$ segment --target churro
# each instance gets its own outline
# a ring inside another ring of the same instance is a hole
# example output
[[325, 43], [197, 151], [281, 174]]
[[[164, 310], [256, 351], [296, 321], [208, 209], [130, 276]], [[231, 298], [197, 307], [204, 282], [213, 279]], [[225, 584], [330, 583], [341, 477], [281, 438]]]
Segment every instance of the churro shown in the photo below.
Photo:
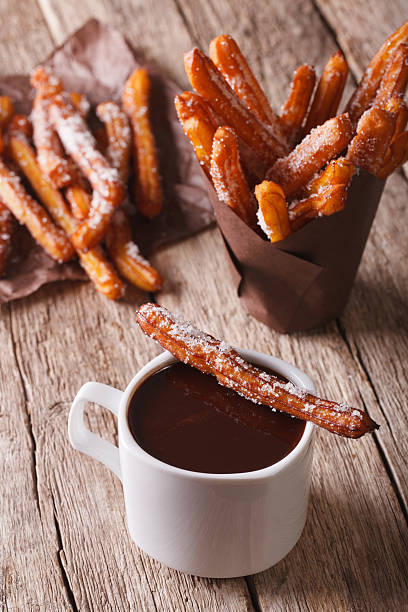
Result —
[[231, 88], [215, 64], [198, 49], [195, 48], [184, 56], [184, 62], [187, 75], [193, 88], [208, 101], [216, 115], [228, 126], [233, 128], [238, 137], [266, 164], [270, 165], [281, 155], [286, 155], [288, 148], [286, 142], [280, 142], [269, 126], [260, 122], [257, 118], [244, 104]]
[[327, 216], [331, 215], [343, 209], [345, 205], [347, 194], [347, 184], [338, 184], [336, 185], [330, 185], [320, 191], [315, 193], [304, 199], [292, 202], [289, 208], [289, 217], [293, 232], [299, 229], [308, 222], [316, 217]]
[[356, 134], [350, 143], [347, 153], [347, 158], [357, 166], [365, 169], [373, 174], [378, 172], [383, 162], [395, 130], [396, 116], [383, 109], [373, 106], [363, 114], [358, 122]]
[[306, 64], [297, 68], [291, 82], [288, 96], [280, 111], [280, 120], [285, 129], [286, 135], [290, 144], [293, 145], [297, 143], [299, 133], [308, 110], [315, 83], [315, 70], [310, 66]]
[[66, 151], [74, 160], [92, 185], [93, 189], [109, 202], [114, 207], [120, 204], [124, 196], [124, 188], [116, 169], [111, 167], [103, 155], [97, 150], [95, 141], [86, 124], [71, 102], [68, 95], [59, 95], [54, 97], [50, 106], [50, 117]]
[[209, 46], [209, 56], [226, 80], [235, 93], [243, 102], [248, 109], [261, 121], [270, 125], [272, 132], [279, 142], [286, 143], [285, 129], [283, 128], [279, 117], [271, 107], [264, 92], [263, 91], [249, 66], [236, 41], [229, 34], [224, 34], [213, 39]]
[[280, 186], [270, 181], [264, 181], [255, 187], [255, 195], [259, 206], [257, 214], [259, 224], [262, 229], [271, 242], [276, 242], [285, 238], [292, 232], [289, 218], [287, 204], [284, 193]]
[[135, 179], [135, 195], [138, 209], [145, 216], [151, 219], [155, 217], [161, 212], [163, 205], [163, 194], [160, 181], [158, 162], [155, 142], [150, 121], [150, 94], [151, 84], [147, 70], [140, 68], [132, 73], [126, 82], [123, 93], [123, 104], [131, 125], [133, 133], [134, 147], [133, 155]]
[[198, 369], [202, 372], [216, 377], [219, 383], [235, 391], [256, 403], [260, 403], [304, 420], [308, 420], [329, 431], [346, 437], [357, 438], [378, 428], [377, 424], [371, 419], [367, 413], [343, 403], [339, 403], [319, 398], [297, 387], [293, 383], [283, 381], [272, 374], [248, 363], [230, 346], [195, 328], [192, 323], [156, 304], [148, 303], [141, 306], [137, 312], [137, 320], [144, 333], [155, 340], [165, 349], [172, 353], [177, 359]]
[[272, 167], [268, 174], [267, 178], [279, 184], [287, 197], [296, 193], [330, 160], [341, 152], [348, 144], [352, 137], [352, 129], [349, 117], [345, 114], [328, 120], [322, 125], [317, 127], [307, 136], [302, 141], [287, 157], [279, 159]]
[[241, 219], [251, 227], [256, 228], [256, 204], [255, 199], [249, 187], [240, 163], [238, 144], [238, 140], [233, 130], [227, 127], [219, 127], [215, 133], [213, 142], [211, 164], [211, 175], [215, 189], [217, 192], [219, 199], [229, 206]]
[[398, 45], [408, 41], [408, 20], [402, 26], [389, 36], [374, 56], [363, 75], [356, 90], [353, 93], [346, 107], [353, 125], [356, 125], [363, 113], [369, 108], [375, 97], [383, 76], [387, 68], [391, 58]]
[[198, 95], [191, 92], [185, 92], [175, 97], [175, 106], [180, 121], [186, 134], [193, 146], [199, 162], [210, 179], [211, 172], [210, 168], [211, 164], [212, 145], [214, 136], [219, 124], [208, 102]]
[[17, 174], [9, 169], [1, 160], [0, 163], [0, 199], [9, 209], [19, 222], [25, 225], [33, 237], [44, 249], [52, 258], [61, 263], [70, 260], [74, 253], [73, 248], [63, 231], [55, 226], [48, 214], [37, 201], [34, 200], [25, 190]]
[[[33, 151], [24, 134], [15, 129], [10, 136], [10, 152], [13, 159], [25, 175], [45, 207], [67, 236], [71, 237], [77, 229], [79, 222], [71, 213], [62, 195], [52, 184], [47, 176], [43, 174]], [[94, 284], [97, 290], [112, 300], [123, 296], [124, 286], [113, 267], [100, 247], [96, 247], [85, 253], [78, 252], [80, 263]]]
[[336, 114], [344, 89], [348, 73], [348, 65], [342, 53], [338, 50], [329, 60], [324, 69], [317, 86], [306, 121], [303, 133], [305, 135], [309, 133], [315, 127], [322, 124]]

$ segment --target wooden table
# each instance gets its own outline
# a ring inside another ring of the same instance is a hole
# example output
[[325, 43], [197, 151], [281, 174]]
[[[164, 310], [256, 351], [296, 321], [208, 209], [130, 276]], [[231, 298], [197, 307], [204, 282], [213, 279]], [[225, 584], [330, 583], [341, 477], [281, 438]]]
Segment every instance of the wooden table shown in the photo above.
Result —
[[[98, 380], [123, 388], [137, 370], [160, 350], [138, 330], [133, 312], [147, 297], [134, 289], [121, 303], [110, 303], [85, 283], [57, 283], [43, 288], [34, 295], [1, 307], [0, 333], [2, 374], [1, 381], [1, 602], [2, 610], [24, 611], [101, 610], [257, 610], [400, 610], [408, 608], [407, 570], [408, 462], [406, 394], [408, 293], [406, 212], [408, 193], [407, 178], [401, 172], [389, 179], [349, 303], [339, 320], [314, 332], [286, 336], [275, 333], [245, 314], [234, 293], [217, 228], [161, 251], [153, 259], [166, 278], [165, 289], [155, 296], [159, 302], [192, 318], [197, 324], [235, 344], [278, 355], [310, 373], [322, 395], [344, 399], [368, 411], [381, 425], [379, 432], [355, 443], [318, 431], [308, 523], [300, 542], [284, 561], [264, 573], [240, 579], [212, 580], [187, 576], [162, 566], [138, 550], [129, 540], [120, 483], [105, 467], [73, 450], [67, 440], [67, 416], [71, 400], [83, 381]], [[346, 55], [354, 79], [358, 79], [369, 58], [388, 34], [408, 18], [407, 0], [368, 3], [358, 0], [235, 1], [231, 0], [164, 0], [160, 2], [92, 0], [64, 2], [57, 0], [1, 0], [0, 68], [3, 73], [27, 72], [92, 15], [117, 27], [182, 87], [187, 86], [181, 54], [195, 44], [205, 48], [212, 37], [226, 31], [236, 36], [276, 108], [280, 106], [294, 67], [306, 61], [320, 68], [338, 45]], [[106, 411], [94, 409], [89, 416], [93, 430], [114, 441], [115, 421]]]

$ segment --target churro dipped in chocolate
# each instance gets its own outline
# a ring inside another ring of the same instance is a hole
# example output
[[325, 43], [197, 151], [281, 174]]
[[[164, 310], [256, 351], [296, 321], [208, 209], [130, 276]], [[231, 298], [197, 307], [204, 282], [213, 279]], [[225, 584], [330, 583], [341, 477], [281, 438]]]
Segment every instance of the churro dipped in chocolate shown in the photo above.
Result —
[[283, 381], [271, 374], [247, 362], [229, 345], [199, 330], [191, 323], [161, 306], [151, 303], [141, 305], [137, 312], [137, 320], [144, 333], [154, 339], [164, 348], [174, 355], [177, 359], [198, 369], [202, 372], [216, 377], [219, 383], [233, 390], [256, 403], [260, 403], [304, 420], [308, 420], [331, 432], [346, 437], [357, 438], [378, 428], [377, 424], [365, 413], [344, 403], [339, 403], [319, 398], [297, 387], [293, 383]]

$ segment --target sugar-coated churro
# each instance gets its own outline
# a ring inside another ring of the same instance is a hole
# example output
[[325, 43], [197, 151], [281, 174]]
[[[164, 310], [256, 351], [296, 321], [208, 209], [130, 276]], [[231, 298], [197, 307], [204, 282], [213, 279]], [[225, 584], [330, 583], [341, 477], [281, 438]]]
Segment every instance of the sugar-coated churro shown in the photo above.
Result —
[[25, 190], [17, 174], [9, 169], [1, 160], [0, 163], [0, 199], [10, 210], [20, 223], [24, 224], [33, 237], [44, 249], [52, 258], [61, 263], [70, 260], [74, 253], [73, 248], [63, 231], [55, 226], [48, 214], [37, 201], [34, 200]]
[[249, 187], [240, 163], [238, 144], [237, 138], [233, 130], [227, 127], [221, 127], [216, 130], [213, 142], [211, 164], [211, 175], [215, 189], [216, 189], [219, 199], [229, 206], [241, 219], [251, 227], [256, 228], [256, 204], [254, 196]]
[[248, 109], [253, 112], [256, 117], [263, 122], [270, 125], [272, 131], [279, 142], [286, 143], [286, 137], [285, 130], [282, 125], [279, 117], [271, 107], [264, 92], [263, 91], [249, 66], [236, 41], [229, 34], [224, 34], [213, 39], [210, 44], [209, 49], [209, 56], [236, 94], [243, 102]]
[[309, 133], [313, 128], [323, 123], [328, 119], [335, 116], [343, 93], [348, 73], [348, 65], [342, 53], [338, 51], [332, 55], [327, 63], [319, 80], [306, 121], [303, 133], [305, 135]]
[[352, 130], [350, 121], [346, 113], [328, 120], [322, 125], [315, 128], [287, 157], [279, 159], [272, 167], [267, 178], [279, 184], [287, 197], [296, 193], [330, 160], [341, 152], [348, 144], [352, 137]]
[[160, 180], [156, 147], [150, 119], [150, 95], [151, 83], [147, 70], [140, 68], [132, 73], [125, 84], [123, 92], [123, 104], [131, 125], [133, 133], [134, 147], [133, 155], [135, 179], [135, 195], [138, 209], [145, 216], [151, 219], [157, 216], [163, 208], [163, 193]]
[[315, 83], [315, 71], [311, 66], [304, 64], [296, 69], [290, 87], [289, 94], [281, 110], [280, 115], [281, 122], [284, 126], [289, 143], [293, 145], [297, 143], [299, 133], [303, 122], [308, 110]]
[[124, 196], [124, 188], [116, 169], [111, 167], [103, 155], [97, 150], [95, 141], [89, 129], [79, 113], [74, 107], [70, 100], [68, 95], [59, 95], [54, 97], [50, 106], [50, 117], [67, 153], [74, 159], [94, 189], [114, 207], [120, 204]]
[[257, 214], [258, 222], [260, 226], [271, 242], [276, 242], [285, 238], [292, 232], [289, 218], [287, 204], [284, 193], [280, 186], [270, 181], [264, 181], [255, 187], [255, 193], [259, 206]]
[[373, 106], [362, 115], [358, 123], [356, 134], [349, 144], [347, 154], [347, 158], [354, 163], [354, 165], [365, 169], [373, 174], [378, 172], [383, 162], [395, 130], [396, 116], [381, 108]]
[[286, 142], [279, 141], [276, 135], [272, 133], [270, 126], [263, 124], [244, 104], [231, 88], [215, 64], [198, 49], [195, 48], [184, 56], [185, 68], [193, 88], [209, 102], [214, 112], [228, 126], [233, 128], [239, 138], [243, 140], [247, 146], [267, 164], [271, 165], [279, 155], [286, 155], [288, 148]]
[[212, 145], [215, 132], [219, 126], [219, 122], [216, 118], [208, 102], [198, 95], [192, 92], [185, 92], [175, 97], [175, 106], [180, 121], [186, 134], [193, 146], [199, 162], [209, 178], [211, 173], [210, 168], [211, 163]]
[[408, 20], [402, 26], [389, 36], [374, 56], [363, 75], [356, 90], [353, 93], [346, 107], [346, 111], [349, 112], [350, 119], [355, 126], [363, 113], [369, 108], [375, 97], [383, 76], [386, 70], [392, 56], [399, 44], [408, 41]]
[[333, 433], [347, 437], [357, 438], [379, 427], [365, 412], [347, 405], [319, 398], [297, 387], [293, 383], [283, 381], [275, 376], [247, 362], [230, 346], [199, 330], [181, 317], [156, 304], [148, 303], [141, 306], [137, 312], [137, 320], [144, 333], [154, 339], [164, 348], [170, 352], [178, 359], [198, 369], [204, 373], [214, 375], [220, 384], [232, 389], [254, 402], [263, 404], [305, 420], [309, 420]]

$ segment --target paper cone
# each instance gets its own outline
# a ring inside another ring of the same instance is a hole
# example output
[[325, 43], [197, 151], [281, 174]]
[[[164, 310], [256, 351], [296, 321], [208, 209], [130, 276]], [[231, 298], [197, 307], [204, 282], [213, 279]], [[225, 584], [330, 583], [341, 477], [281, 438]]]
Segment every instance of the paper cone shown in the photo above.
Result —
[[264, 240], [252, 230], [226, 205], [219, 201], [213, 186], [209, 182], [209, 195], [214, 208], [218, 225], [223, 235], [227, 253], [231, 264], [232, 277], [238, 294], [249, 314], [269, 326], [281, 332], [291, 332], [315, 328], [339, 316], [344, 308], [350, 293], [385, 183], [365, 171], [360, 171], [352, 180], [344, 210], [330, 216], [317, 218], [285, 239], [276, 243]]

